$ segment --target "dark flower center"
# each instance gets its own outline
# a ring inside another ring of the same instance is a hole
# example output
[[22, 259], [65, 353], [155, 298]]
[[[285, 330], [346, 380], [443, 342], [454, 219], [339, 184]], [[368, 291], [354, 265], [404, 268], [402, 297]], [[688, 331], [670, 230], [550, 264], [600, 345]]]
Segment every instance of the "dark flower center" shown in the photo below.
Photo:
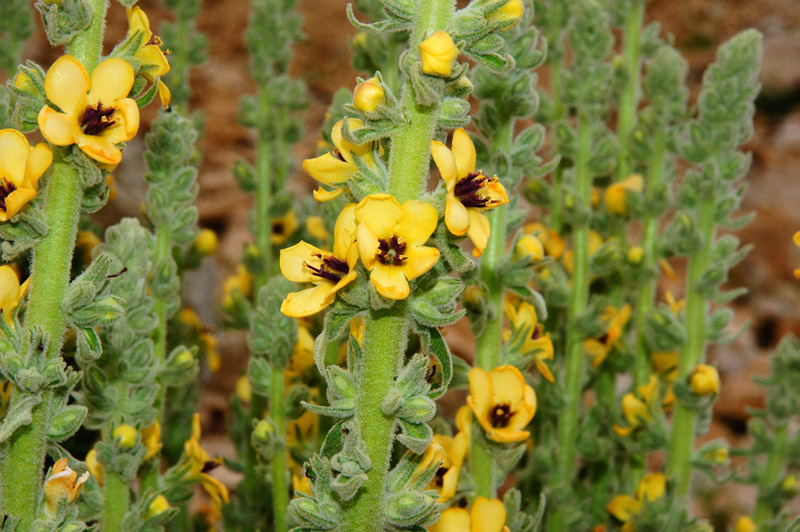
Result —
[[511, 404], [506, 403], [494, 405], [490, 413], [490, 422], [493, 428], [503, 428], [507, 426], [514, 413], [511, 408]]
[[272, 233], [278, 235], [282, 235], [285, 229], [285, 224], [281, 221], [273, 221], [271, 225], [272, 231]]
[[221, 465], [221, 463], [219, 459], [213, 459], [215, 460], [205, 461], [201, 470], [201, 473], [207, 473], [215, 469]]
[[434, 486], [439, 488], [443, 487], [443, 478], [449, 470], [449, 468], [442, 466], [436, 472], [433, 481]]
[[157, 36], [155, 34], [151, 33], [149, 40], [146, 42], [144, 46], [154, 45], [159, 46], [163, 43], [161, 39]]
[[312, 271], [312, 275], [325, 279], [334, 283], [338, 283], [345, 274], [349, 273], [349, 268], [347, 262], [339, 259], [332, 255], [314, 254], [323, 260], [318, 268], [307, 263], [303, 263], [308, 269]]
[[389, 240], [380, 239], [378, 257], [381, 263], [389, 265], [400, 265], [408, 258], [404, 253], [406, 249], [406, 244], [399, 239], [395, 234]]
[[490, 184], [497, 181], [497, 177], [489, 178], [479, 171], [472, 172], [457, 182], [454, 188], [454, 194], [465, 207], [484, 208], [492, 206], [497, 202], [485, 196], [480, 192]]
[[333, 153], [334, 157], [335, 157], [343, 162], [348, 162], [344, 157], [339, 150], [340, 149], [334, 149], [332, 153]]
[[608, 344], [610, 338], [608, 333], [606, 333], [604, 334], [598, 338], [598, 340], [601, 344], [606, 345]]
[[18, 188], [11, 182], [4, 178], [2, 178], [2, 183], [0, 183], [0, 206], [3, 210], [7, 210], [6, 204], [6, 200], [9, 195]]
[[533, 330], [531, 335], [531, 339], [535, 340], [541, 337], [542, 331], [542, 326], [537, 324], [537, 325]]
[[111, 118], [115, 110], [111, 107], [107, 107], [103, 106], [102, 102], [98, 101], [95, 106], [88, 106], [84, 112], [81, 122], [82, 131], [87, 135], [98, 135], [117, 122]]

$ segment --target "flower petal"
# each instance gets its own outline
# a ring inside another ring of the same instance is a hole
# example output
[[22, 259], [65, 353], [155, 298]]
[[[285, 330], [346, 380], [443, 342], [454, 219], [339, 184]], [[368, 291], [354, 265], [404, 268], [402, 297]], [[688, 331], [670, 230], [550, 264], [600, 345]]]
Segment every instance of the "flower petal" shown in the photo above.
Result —
[[403, 264], [402, 269], [405, 276], [408, 280], [412, 280], [429, 271], [437, 262], [440, 254], [439, 250], [433, 247], [421, 246], [408, 247], [406, 251], [407, 261]]
[[334, 241], [333, 252], [335, 257], [342, 260], [346, 259], [349, 250], [356, 237], [356, 231], [357, 225], [355, 211], [355, 204], [348, 204], [342, 210], [337, 218], [334, 228]]
[[468, 235], [474, 245], [473, 254], [474, 257], [480, 257], [487, 245], [491, 230], [490, 223], [487, 217], [477, 209], [467, 209], [470, 219], [470, 223]]
[[617, 495], [607, 506], [606, 508], [608, 512], [621, 521], [626, 522], [630, 520], [633, 514], [637, 514], [642, 504], [629, 495]]
[[505, 524], [506, 514], [505, 507], [501, 501], [497, 499], [493, 499], [489, 500], [483, 497], [478, 497], [474, 502], [471, 511], [471, 518], [472, 530], [478, 532], [500, 532]]
[[37, 193], [35, 190], [27, 188], [19, 188], [14, 191], [5, 198], [6, 212], [7, 217], [10, 218], [19, 212], [26, 203], [36, 197]]
[[468, 512], [465, 508], [451, 507], [443, 512], [438, 522], [428, 527], [428, 532], [470, 532], [470, 517]]
[[93, 105], [101, 102], [107, 106], [115, 105], [119, 101], [127, 97], [133, 85], [134, 79], [134, 73], [131, 64], [120, 58], [110, 58], [100, 63], [93, 72], [91, 78], [91, 88], [88, 95], [88, 102]]
[[509, 365], [505, 365], [497, 367], [491, 371], [490, 376], [493, 394], [492, 399], [492, 404], [501, 404], [506, 403], [514, 407], [523, 402], [524, 398], [526, 384], [524, 378], [521, 373], [516, 367]]
[[77, 143], [81, 150], [90, 157], [102, 163], [111, 164], [119, 164], [121, 161], [121, 152], [116, 146], [104, 137], [86, 135], [82, 134], [77, 138]]
[[330, 283], [322, 283], [313, 287], [297, 292], [289, 293], [281, 305], [281, 313], [288, 316], [298, 318], [310, 316], [319, 312], [328, 306], [332, 302], [327, 299], [331, 288]]
[[[372, 194], [361, 201], [356, 208], [355, 212], [357, 220], [361, 223], [365, 224], [374, 235], [379, 239], [387, 239], [398, 233], [397, 228], [399, 222], [403, 219], [404, 211], [394, 197], [388, 194]], [[407, 238], [406, 234], [398, 235]]]
[[402, 217], [397, 225], [396, 233], [399, 237], [403, 238], [408, 246], [419, 246], [425, 244], [435, 230], [438, 222], [438, 215], [435, 208], [430, 204], [417, 200], [408, 200], [402, 206]]
[[128, 141], [135, 137], [139, 127], [140, 118], [138, 106], [134, 99], [124, 98], [118, 102], [116, 106], [117, 110], [114, 114], [114, 118], [117, 119], [117, 123], [103, 132], [102, 136], [106, 138], [111, 142], [115, 144]]
[[317, 282], [322, 280], [321, 278], [314, 276], [310, 269], [305, 265], [308, 264], [318, 268], [322, 262], [321, 257], [329, 254], [312, 245], [302, 241], [295, 245], [281, 250], [279, 262], [281, 271], [285, 278], [294, 282]]
[[353, 165], [339, 159], [331, 153], [328, 153], [318, 157], [304, 160], [302, 166], [305, 171], [313, 178], [323, 184], [330, 185], [336, 185], [347, 181], [356, 172], [357, 168]]
[[343, 190], [342, 188], [336, 188], [330, 192], [322, 187], [319, 187], [313, 191], [313, 196], [316, 201], [322, 203], [333, 200], [338, 197], [342, 194]]
[[431, 141], [431, 153], [435, 163], [447, 187], [447, 192], [452, 192], [456, 183], [457, 171], [456, 159], [451, 151], [443, 143], [436, 141]]
[[168, 108], [171, 100], [171, 92], [168, 86], [159, 78], [158, 83], [158, 89], [159, 97], [163, 108]]
[[371, 272], [370, 278], [379, 294], [389, 299], [398, 300], [405, 299], [410, 294], [410, 289], [407, 281], [402, 269], [396, 266], [386, 265], [378, 263]]
[[476, 154], [474, 146], [469, 136], [463, 128], [459, 128], [453, 133], [452, 146], [452, 150], [457, 166], [458, 171], [457, 174], [459, 178], [466, 177], [469, 173], [474, 172], [476, 164]]
[[51, 143], [58, 146], [64, 146], [76, 143], [76, 137], [81, 131], [75, 117], [67, 114], [61, 113], [47, 106], [40, 110], [38, 117], [38, 125], [44, 137]]
[[28, 155], [26, 163], [24, 185], [27, 188], [34, 188], [40, 178], [52, 163], [53, 158], [52, 151], [48, 145], [44, 143], [40, 143], [31, 149]]
[[11, 266], [3, 265], [0, 268], [0, 308], [5, 314], [17, 306], [19, 299], [20, 286], [17, 275]]
[[467, 209], [452, 193], [448, 193], [446, 198], [445, 217], [445, 222], [448, 229], [453, 235], [460, 236], [466, 234], [470, 226], [470, 217]]
[[467, 399], [468, 403], [476, 417], [483, 426], [491, 428], [487, 417], [492, 404], [492, 381], [488, 372], [480, 368], [472, 368], [468, 375], [470, 394]]
[[29, 144], [25, 136], [18, 131], [11, 129], [4, 129], [0, 131], [0, 176], [12, 182], [18, 187], [22, 185], [24, 181], [26, 163], [30, 150]]
[[67, 114], [74, 116], [76, 120], [81, 116], [88, 104], [87, 93], [90, 89], [91, 83], [89, 76], [80, 62], [71, 55], [64, 55], [57, 59], [50, 68], [45, 78], [45, 91], [48, 99], [62, 111]]

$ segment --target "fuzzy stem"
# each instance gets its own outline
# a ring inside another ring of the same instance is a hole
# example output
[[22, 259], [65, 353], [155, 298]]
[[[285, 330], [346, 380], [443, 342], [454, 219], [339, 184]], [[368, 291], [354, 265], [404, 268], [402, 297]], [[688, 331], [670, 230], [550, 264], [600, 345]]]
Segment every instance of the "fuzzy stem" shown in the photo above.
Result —
[[67, 47], [66, 52], [74, 57], [82, 63], [87, 72], [91, 73], [99, 63], [102, 53], [102, 46], [106, 20], [106, 12], [109, 4], [109, 0], [86, 0], [93, 13], [91, 22], [88, 28], [81, 34], [77, 35]]
[[[658, 216], [654, 215], [647, 209], [643, 220], [642, 239], [643, 256], [642, 261], [642, 270], [648, 273], [648, 277], [641, 283], [639, 291], [636, 320], [637, 340], [637, 356], [634, 368], [634, 385], [639, 386], [645, 384], [649, 378], [651, 370], [651, 363], [645, 335], [645, 321], [653, 307], [657, 276], [650, 271], [657, 267], [658, 245]], [[650, 156], [647, 180], [647, 188], [648, 194], [661, 180], [663, 176], [663, 168], [666, 149], [666, 136], [663, 131], [656, 134], [654, 141], [653, 150]]]
[[788, 449], [787, 445], [788, 437], [788, 424], [783, 424], [776, 427], [773, 434], [773, 445], [768, 457], [764, 471], [759, 483], [757, 504], [753, 516], [755, 522], [759, 527], [766, 526], [773, 516], [773, 505], [771, 505], [769, 500], [770, 494], [775, 488], [780, 479], [787, 456]]
[[[83, 192], [77, 171], [61, 160], [57, 153], [48, 182], [45, 210], [49, 227], [48, 233], [35, 248], [29, 301], [25, 327], [29, 330], [33, 327], [39, 327], [50, 337], [46, 355], [50, 359], [60, 356], [66, 319], [60, 303], [68, 286], [74, 245]], [[0, 477], [2, 481], [2, 507], [7, 514], [20, 517], [19, 530], [29, 530], [35, 515], [37, 500], [42, 480], [47, 428], [51, 418], [50, 405], [53, 397], [52, 390], [42, 390], [42, 402], [33, 409], [31, 424], [18, 429], [11, 438], [6, 458], [0, 462]], [[14, 387], [14, 396], [18, 393]]]
[[[490, 372], [499, 365], [499, 356], [502, 346], [502, 336], [504, 293], [504, 287], [498, 271], [505, 253], [507, 226], [507, 204], [494, 208], [487, 213], [491, 229], [490, 237], [481, 259], [480, 278], [485, 283], [488, 294], [488, 303], [493, 312], [493, 318], [488, 320], [484, 329], [477, 339], [476, 346], [475, 366]], [[470, 469], [474, 479], [476, 494], [490, 499], [496, 497], [497, 480], [494, 460], [487, 450], [476, 444], [470, 452]], [[509, 119], [499, 125], [492, 143], [494, 150], [510, 153], [513, 136], [514, 119]]]
[[[289, 501], [288, 473], [289, 469], [286, 449], [279, 448], [271, 459], [272, 481], [272, 498], [275, 532], [286, 532], [288, 528], [288, 516], [287, 512]], [[285, 439], [286, 433], [286, 420], [284, 400], [284, 376], [281, 368], [273, 367], [270, 385], [270, 415], [279, 436]]]
[[[687, 296], [686, 316], [687, 342], [680, 354], [678, 369], [678, 379], [685, 379], [698, 363], [703, 361], [706, 344], [706, 322], [709, 304], [697, 290], [696, 286], [708, 267], [715, 235], [714, 212], [714, 200], [706, 200], [700, 203], [698, 211], [698, 228], [702, 237], [702, 248], [690, 258], [686, 292]], [[676, 407], [673, 422], [671, 443], [669, 453], [668, 472], [676, 481], [676, 493], [678, 497], [687, 498], [689, 491], [692, 472], [691, 458], [694, 447], [696, 412], [678, 403]]]
[[[168, 322], [166, 301], [154, 295], [154, 300], [153, 311], [157, 318], [158, 322], [152, 336], [153, 340], [153, 353], [157, 360], [161, 363], [165, 360], [167, 349], [167, 330]], [[172, 252], [172, 248], [170, 238], [170, 231], [168, 226], [163, 225], [156, 228], [156, 242], [155, 251], [153, 259], [153, 264], [159, 264], [164, 258], [168, 258]], [[164, 387], [160, 387], [156, 401], [156, 407], [159, 412], [159, 420], [163, 424], [163, 401]]]
[[[272, 200], [271, 147], [269, 140], [259, 135], [257, 150], [257, 161], [256, 165], [257, 177], [256, 208], [256, 243], [261, 261], [261, 267], [257, 276], [255, 294], [258, 289], [266, 284], [272, 273], [272, 245], [271, 241], [272, 233], [270, 210]], [[271, 103], [268, 90], [262, 86], [259, 90], [259, 113], [263, 118], [269, 111]]]
[[103, 532], [121, 532], [123, 519], [129, 508], [129, 488], [127, 483], [117, 474], [113, 472], [107, 472], [103, 477], [103, 496], [104, 502], [101, 520]]
[[394, 416], [387, 416], [382, 412], [381, 405], [388, 391], [394, 383], [395, 376], [405, 351], [406, 342], [399, 340], [407, 337], [407, 304], [400, 300], [390, 309], [370, 312], [366, 324], [364, 354], [360, 370], [361, 377], [356, 408], [356, 416], [362, 439], [371, 462], [367, 480], [352, 506], [346, 510], [344, 532], [364, 532], [370, 530], [382, 530], [384, 485], [390, 460], [395, 426]]
[[631, 171], [630, 154], [630, 138], [636, 119], [640, 80], [640, 64], [641, 48], [640, 41], [644, 10], [644, 0], [634, 0], [627, 13], [624, 37], [624, 61], [627, 78], [626, 83], [620, 96], [617, 129], [619, 144], [616, 178], [619, 181], [626, 178]]
[[[589, 283], [589, 217], [575, 225], [573, 232], [574, 266], [568, 313], [567, 351], [565, 393], [565, 404], [558, 430], [558, 441], [560, 449], [558, 456], [556, 477], [564, 486], [569, 486], [573, 476], [576, 457], [577, 429], [581, 400], [584, 360], [583, 335], [577, 330], [576, 322], [585, 311], [588, 303]], [[583, 213], [588, 213], [591, 208], [591, 188], [592, 178], [588, 163], [591, 155], [591, 135], [589, 119], [581, 113], [578, 123], [577, 152], [575, 163], [576, 167], [577, 211]], [[554, 532], [566, 530], [565, 515], [563, 508], [559, 508], [554, 511], [548, 530]]]

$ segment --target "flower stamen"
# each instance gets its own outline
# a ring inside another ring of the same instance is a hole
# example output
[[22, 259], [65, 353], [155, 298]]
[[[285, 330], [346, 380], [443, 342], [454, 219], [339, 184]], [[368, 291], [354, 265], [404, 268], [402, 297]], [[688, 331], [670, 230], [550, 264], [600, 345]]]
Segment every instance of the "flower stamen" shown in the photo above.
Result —
[[490, 414], [490, 422], [493, 428], [503, 428], [508, 426], [510, 420], [514, 413], [511, 408], [511, 404], [506, 403], [495, 405]]
[[102, 102], [98, 101], [95, 106], [88, 106], [84, 112], [81, 122], [81, 127], [84, 134], [96, 136], [100, 134], [108, 128], [115, 124], [116, 120], [110, 118], [115, 110], [113, 107], [107, 107], [103, 106]]
[[390, 239], [386, 240], [383, 239], [379, 240], [379, 247], [378, 258], [381, 263], [389, 265], [399, 265], [406, 261], [407, 257], [404, 253], [406, 249], [406, 245], [400, 238], [393, 234]]
[[305, 262], [304, 266], [311, 270], [312, 275], [319, 277], [338, 284], [341, 279], [349, 272], [349, 268], [347, 262], [339, 259], [331, 255], [327, 256], [323, 256], [320, 254], [316, 254], [316, 256], [322, 259], [322, 264], [318, 267], [313, 266]]
[[489, 178], [480, 171], [473, 171], [455, 184], [454, 190], [454, 194], [465, 207], [484, 208], [491, 207], [499, 202], [493, 201], [491, 197], [484, 196], [481, 192], [492, 183], [498, 180], [495, 178]]
[[16, 185], [12, 182], [8, 181], [5, 177], [1, 178], [3, 183], [0, 183], [0, 208], [5, 211], [7, 210], [6, 203], [7, 197], [17, 189]]

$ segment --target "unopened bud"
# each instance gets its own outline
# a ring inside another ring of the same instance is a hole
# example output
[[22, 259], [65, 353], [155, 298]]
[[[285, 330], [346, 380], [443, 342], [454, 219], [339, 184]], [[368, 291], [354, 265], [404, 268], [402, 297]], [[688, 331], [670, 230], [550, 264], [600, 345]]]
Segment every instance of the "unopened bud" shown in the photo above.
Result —
[[359, 84], [354, 91], [353, 104], [355, 108], [361, 111], [368, 112], [374, 111], [385, 102], [385, 92], [376, 78], [372, 78]]

